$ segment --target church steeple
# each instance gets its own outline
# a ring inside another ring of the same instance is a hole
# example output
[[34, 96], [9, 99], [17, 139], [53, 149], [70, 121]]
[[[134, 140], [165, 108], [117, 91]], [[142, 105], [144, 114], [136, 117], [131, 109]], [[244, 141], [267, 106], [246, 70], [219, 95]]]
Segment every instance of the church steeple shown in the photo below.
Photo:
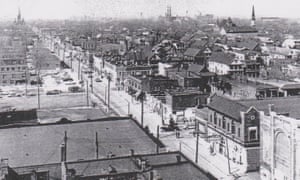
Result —
[[251, 26], [255, 26], [255, 22], [256, 18], [255, 17], [255, 13], [254, 4], [252, 7], [252, 15], [251, 22]]
[[18, 8], [18, 12], [17, 21], [20, 22], [21, 20], [21, 12], [20, 8]]

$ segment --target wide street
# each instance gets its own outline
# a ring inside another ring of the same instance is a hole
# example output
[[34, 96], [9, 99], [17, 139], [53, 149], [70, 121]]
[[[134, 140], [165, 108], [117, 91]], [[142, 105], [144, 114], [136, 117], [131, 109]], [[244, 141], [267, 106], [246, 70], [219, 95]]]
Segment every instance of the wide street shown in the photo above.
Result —
[[[106, 111], [108, 112], [113, 110], [122, 116], [126, 116], [129, 114], [141, 124], [141, 103], [122, 90], [117, 90], [113, 83], [110, 83], [110, 89], [108, 89], [108, 79], [104, 76], [99, 83], [94, 80], [99, 77], [94, 71], [93, 78], [89, 78], [89, 74], [80, 72], [79, 74], [77, 69], [87, 68], [87, 64], [80, 63], [80, 68], [78, 68], [78, 60], [73, 60], [72, 64], [73, 70], [70, 70], [70, 75], [75, 79], [81, 78], [84, 82], [89, 84], [89, 92], [94, 91], [89, 95], [94, 96], [104, 101]], [[214, 156], [209, 153], [209, 143], [200, 137], [198, 149], [199, 148], [197, 164], [202, 168], [212, 173], [212, 174], [220, 179], [254, 179], [258, 175], [257, 173], [244, 175], [239, 175], [235, 173], [238, 169], [238, 167], [231, 167], [230, 174], [229, 172], [228, 163], [226, 157], [219, 155]], [[176, 138], [175, 132], [165, 132], [159, 129], [159, 138], [167, 147], [167, 151], [181, 151], [189, 158], [195, 162], [196, 154], [196, 137], [192, 135], [193, 130], [185, 130], [182, 128], [180, 138]], [[162, 116], [152, 111], [145, 100], [144, 106], [143, 126], [149, 128], [150, 132], [154, 134], [157, 138], [157, 128], [162, 126]], [[110, 102], [109, 103], [110, 109], [108, 109], [108, 94], [110, 94]], [[66, 58], [66, 65], [70, 62]], [[165, 123], [168, 123], [168, 120], [164, 120]], [[233, 166], [232, 161], [230, 166]]]

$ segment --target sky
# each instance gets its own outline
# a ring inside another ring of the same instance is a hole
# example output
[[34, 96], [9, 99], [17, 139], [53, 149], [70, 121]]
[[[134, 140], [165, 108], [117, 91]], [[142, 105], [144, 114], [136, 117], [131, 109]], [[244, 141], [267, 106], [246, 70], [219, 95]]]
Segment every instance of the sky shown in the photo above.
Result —
[[300, 18], [300, 0], [0, 0], [0, 19], [6, 18], [11, 19], [16, 17], [19, 7], [21, 8], [22, 16], [26, 19], [66, 19], [72, 17], [81, 17], [85, 16], [96, 17], [119, 17], [124, 18], [141, 17], [141, 12], [143, 17], [156, 17], [160, 15], [164, 15], [168, 5], [172, 7], [172, 14], [181, 16], [186, 15], [193, 16], [200, 13], [205, 14], [213, 14], [217, 16], [250, 18], [252, 5], [254, 5], [256, 14], [259, 17], [266, 16], [279, 17]]

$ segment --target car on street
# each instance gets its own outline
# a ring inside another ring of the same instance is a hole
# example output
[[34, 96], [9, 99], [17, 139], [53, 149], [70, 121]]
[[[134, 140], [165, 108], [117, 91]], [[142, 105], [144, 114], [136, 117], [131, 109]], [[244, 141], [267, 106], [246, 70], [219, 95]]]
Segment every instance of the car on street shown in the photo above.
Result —
[[46, 94], [47, 95], [56, 95], [62, 93], [62, 91], [60, 90], [49, 90], [51, 91], [47, 91]]
[[62, 81], [66, 82], [69, 81], [73, 81], [73, 79], [69, 77], [65, 77], [67, 78], [63, 78]]
[[95, 80], [95, 82], [102, 82], [102, 81], [98, 76]]

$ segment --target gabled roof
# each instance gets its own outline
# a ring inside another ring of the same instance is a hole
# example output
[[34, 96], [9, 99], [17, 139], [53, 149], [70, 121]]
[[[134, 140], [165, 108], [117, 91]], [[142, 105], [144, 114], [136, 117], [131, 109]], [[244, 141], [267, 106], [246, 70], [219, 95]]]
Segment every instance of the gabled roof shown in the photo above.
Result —
[[227, 116], [232, 118], [237, 121], [240, 121], [240, 113], [242, 112], [246, 112], [249, 110], [250, 106], [247, 106], [242, 104], [237, 101], [228, 99], [224, 97], [218, 96], [214, 96], [213, 98], [212, 96], [212, 100], [207, 106], [207, 107], [216, 111]]
[[190, 47], [193, 48], [201, 48], [201, 49], [206, 47], [208, 43], [208, 41], [204, 40], [195, 40], [191, 45]]
[[213, 52], [209, 59], [209, 61], [216, 62], [229, 65], [230, 64], [232, 63], [235, 57], [233, 54], [226, 53], [222, 52]]
[[188, 48], [184, 53], [185, 56], [195, 57], [196, 56], [201, 52], [201, 50], [196, 48]]

